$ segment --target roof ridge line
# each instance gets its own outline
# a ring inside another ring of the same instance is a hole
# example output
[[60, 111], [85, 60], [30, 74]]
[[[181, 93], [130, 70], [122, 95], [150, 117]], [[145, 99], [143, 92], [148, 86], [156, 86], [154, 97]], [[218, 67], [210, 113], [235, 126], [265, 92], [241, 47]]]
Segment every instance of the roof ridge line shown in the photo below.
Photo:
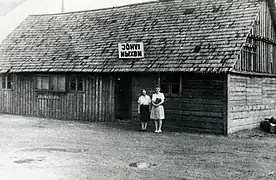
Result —
[[154, 0], [150, 1], [144, 2], [129, 4], [121, 5], [109, 7], [98, 8], [96, 9], [85, 10], [75, 11], [61, 13], [57, 13], [41, 14], [32, 14], [28, 16], [40, 16], [57, 15], [61, 15], [74, 14], [88, 12], [103, 11], [101, 10], [115, 9], [119, 8], [135, 6], [139, 5], [150, 4], [156, 3], [157, 4], [161, 2], [158, 0]]

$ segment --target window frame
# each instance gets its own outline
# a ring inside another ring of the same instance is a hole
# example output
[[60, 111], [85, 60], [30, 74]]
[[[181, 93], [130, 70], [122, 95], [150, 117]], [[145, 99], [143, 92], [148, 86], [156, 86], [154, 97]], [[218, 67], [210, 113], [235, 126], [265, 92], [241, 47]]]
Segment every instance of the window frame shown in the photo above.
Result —
[[1, 78], [1, 90], [13, 90], [13, 75], [8, 73], [9, 74], [5, 74], [0, 76]]
[[[67, 86], [66, 81], [67, 83], [66, 76], [67, 75], [59, 74], [36, 74], [35, 77], [35, 85], [34, 89], [37, 91], [52, 92], [66, 92], [67, 90]], [[44, 89], [43, 86], [43, 80], [40, 84], [41, 88], [38, 88], [38, 77], [39, 79], [40, 77], [42, 81], [42, 79], [43, 78], [47, 78], [48, 83], [46, 84], [48, 84], [48, 88]], [[60, 78], [64, 78], [64, 89], [58, 89], [59, 85], [59, 80]], [[57, 82], [56, 86], [52, 86], [52, 81], [53, 83], [52, 79], [55, 78], [57, 79], [56, 83]], [[57, 88], [52, 89], [50, 88], [55, 87]]]
[[[84, 92], [85, 87], [84, 84], [84, 78], [80, 75], [72, 75], [69, 77], [68, 84], [68, 91], [71, 92]], [[71, 88], [72, 78], [75, 78], [75, 90], [74, 90]], [[81, 82], [82, 86], [81, 85], [82, 89], [80, 90], [79, 90], [79, 82]]]
[[[159, 83], [161, 90], [161, 92], [165, 94], [166, 96], [173, 97], [180, 97], [182, 93], [182, 75], [179, 73], [163, 73], [159, 74]], [[178, 93], [173, 93], [173, 84], [177, 84], [178, 82]], [[164, 87], [163, 89], [163, 84], [167, 84], [168, 88], [167, 86], [168, 92], [163, 91]], [[172, 81], [174, 76], [177, 76], [179, 79], [177, 83]], [[168, 76], [166, 77], [167, 79], [167, 83], [163, 83], [163, 78], [164, 76]]]

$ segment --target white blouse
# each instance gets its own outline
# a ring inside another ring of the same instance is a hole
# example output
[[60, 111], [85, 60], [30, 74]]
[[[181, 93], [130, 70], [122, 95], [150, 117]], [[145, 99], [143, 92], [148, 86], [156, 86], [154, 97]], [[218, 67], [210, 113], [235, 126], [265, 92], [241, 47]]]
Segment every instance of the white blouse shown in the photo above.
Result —
[[138, 104], [141, 105], [148, 105], [151, 103], [151, 99], [148, 95], [142, 96], [144, 95], [141, 95], [138, 100]]

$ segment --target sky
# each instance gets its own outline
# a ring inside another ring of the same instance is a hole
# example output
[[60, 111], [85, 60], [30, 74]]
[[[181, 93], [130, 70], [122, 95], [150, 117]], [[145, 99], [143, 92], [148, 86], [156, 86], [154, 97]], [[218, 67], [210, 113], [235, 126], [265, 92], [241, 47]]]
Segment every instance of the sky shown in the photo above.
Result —
[[10, 10], [17, 6], [17, 5], [21, 4], [22, 1], [25, 1], [23, 0], [0, 0], [0, 16], [4, 15], [5, 14]]
[[[110, 7], [120, 5], [136, 3], [148, 1], [151, 1], [149, 0], [64, 0], [64, 5], [65, 11], [76, 11], [81, 10], [94, 9], [106, 7]], [[4, 15], [21, 4], [24, 1], [29, 1], [27, 0], [0, 0], [0, 16], [2, 16]], [[62, 3], [59, 3], [63, 0], [55, 0], [57, 5]], [[40, 0], [42, 1], [44, 0]]]
[[[62, 0], [0, 0], [0, 42], [14, 29], [28, 16], [34, 14], [41, 14], [60, 13], [62, 8], [61, 9]], [[119, 6], [129, 4], [139, 3], [144, 2], [153, 1], [155, 0], [64, 0], [64, 8], [65, 12], [69, 12], [87, 10], [103, 8], [110, 7]]]

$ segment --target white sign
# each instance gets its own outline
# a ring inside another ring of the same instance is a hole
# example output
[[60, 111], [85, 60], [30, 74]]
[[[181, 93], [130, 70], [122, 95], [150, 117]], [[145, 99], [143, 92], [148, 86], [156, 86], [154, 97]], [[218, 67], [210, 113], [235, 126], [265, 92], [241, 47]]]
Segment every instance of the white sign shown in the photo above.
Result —
[[137, 43], [133, 43], [129, 42], [130, 43], [118, 43], [119, 54], [119, 58], [144, 58], [144, 47], [142, 42]]

